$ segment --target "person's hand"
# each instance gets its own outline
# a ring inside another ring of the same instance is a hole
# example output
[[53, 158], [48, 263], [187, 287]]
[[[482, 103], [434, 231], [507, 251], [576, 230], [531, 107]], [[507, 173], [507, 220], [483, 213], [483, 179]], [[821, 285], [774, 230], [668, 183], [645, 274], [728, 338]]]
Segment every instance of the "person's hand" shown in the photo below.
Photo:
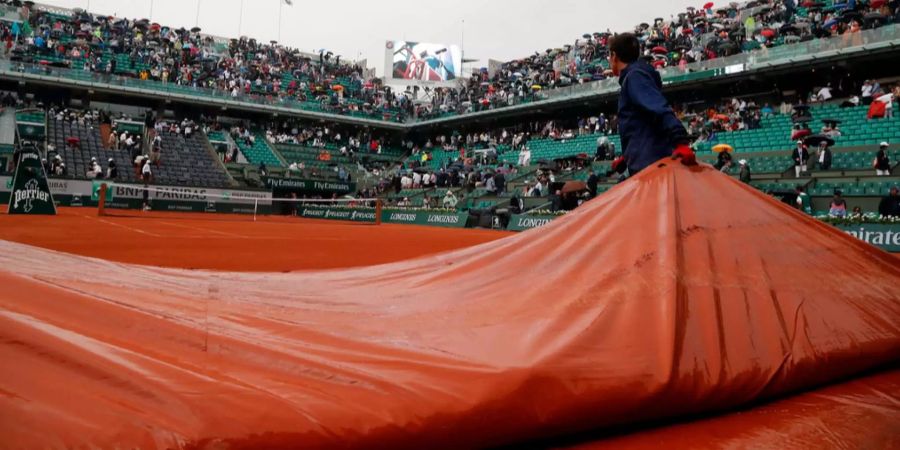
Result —
[[683, 165], [692, 166], [697, 165], [696, 157], [695, 153], [688, 145], [684, 144], [679, 144], [675, 149], [672, 156], [672, 159], [680, 159]]
[[626, 160], [624, 156], [620, 156], [612, 162], [611, 169], [607, 176], [611, 176], [613, 174], [620, 174], [624, 173], [627, 168]]

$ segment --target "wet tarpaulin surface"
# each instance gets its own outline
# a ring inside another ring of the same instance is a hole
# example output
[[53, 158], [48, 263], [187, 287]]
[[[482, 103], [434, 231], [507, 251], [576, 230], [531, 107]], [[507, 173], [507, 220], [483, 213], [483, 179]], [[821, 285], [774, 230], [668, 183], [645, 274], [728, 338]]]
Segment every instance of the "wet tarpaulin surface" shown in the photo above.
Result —
[[730, 408], [839, 380], [900, 359], [900, 269], [896, 258], [803, 215], [707, 167], [691, 169], [671, 164], [650, 169], [548, 227], [464, 250], [416, 260], [358, 269], [273, 274], [188, 271], [124, 265], [0, 241], [0, 359], [0, 433], [6, 446], [15, 448], [74, 447], [84, 445], [154, 448], [454, 448], [496, 446]]
[[900, 449], [900, 370], [893, 369], [775, 401], [752, 408], [705, 418], [686, 420], [674, 424], [624, 433], [600, 436], [578, 436], [569, 440], [585, 442], [557, 448], [571, 450], [614, 450], [705, 449], [767, 449], [790, 450], [829, 449]]

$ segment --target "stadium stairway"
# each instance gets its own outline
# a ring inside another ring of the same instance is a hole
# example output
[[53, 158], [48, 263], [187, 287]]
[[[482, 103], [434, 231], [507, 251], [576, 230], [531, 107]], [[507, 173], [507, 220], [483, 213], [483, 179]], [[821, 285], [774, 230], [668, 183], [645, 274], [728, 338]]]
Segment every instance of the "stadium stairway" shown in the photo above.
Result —
[[[213, 160], [215, 165], [221, 172], [225, 174], [231, 187], [236, 187], [240, 186], [240, 183], [234, 179], [226, 166], [224, 159], [225, 155], [217, 150], [217, 148], [209, 138], [209, 134], [204, 133], [203, 133], [202, 129], [197, 131], [203, 134], [202, 143], [207, 153]], [[232, 139], [231, 145], [233, 148], [237, 148]], [[230, 139], [227, 133], [224, 134]]]
[[246, 157], [241, 151], [235, 140], [231, 136], [227, 131], [209, 131], [207, 134], [207, 140], [217, 154], [217, 158], [224, 159], [224, 155], [219, 155], [219, 152], [223, 152], [229, 150], [237, 149], [237, 161], [233, 161], [236, 163], [245, 164], [249, 163]]
[[236, 139], [235, 141], [239, 149], [247, 159], [250, 164], [257, 165], [261, 163], [265, 163], [267, 167], [282, 167], [286, 165], [284, 161], [280, 158], [275, 150], [268, 143], [264, 134], [255, 131], [254, 136], [255, 139], [252, 144], [248, 144], [242, 139]]
[[11, 146], [15, 144], [16, 132], [16, 114], [14, 108], [4, 108], [0, 114], [0, 146], [6, 147], [7, 146]]
[[157, 183], [187, 186], [210, 187], [226, 187], [231, 186], [233, 180], [209, 151], [205, 136], [200, 132], [193, 133], [190, 137], [186, 138], [181, 134], [164, 131], [160, 133], [162, 140], [162, 153], [160, 166], [156, 169], [154, 174]]

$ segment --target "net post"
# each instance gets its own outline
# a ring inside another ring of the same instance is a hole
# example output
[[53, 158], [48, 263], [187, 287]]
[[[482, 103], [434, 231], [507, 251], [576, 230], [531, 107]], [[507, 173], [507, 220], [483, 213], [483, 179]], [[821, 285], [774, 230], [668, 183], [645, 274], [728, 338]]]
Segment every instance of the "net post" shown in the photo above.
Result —
[[258, 205], [259, 200], [255, 198], [254, 201], [254, 206], [253, 221], [255, 222], [257, 221]]
[[105, 209], [106, 195], [108, 190], [108, 186], [106, 183], [102, 183], [99, 188], [98, 211], [98, 216], [105, 216]]
[[382, 214], [383, 204], [381, 199], [377, 199], [376, 201], [375, 214], [375, 225], [381, 225], [382, 223]]

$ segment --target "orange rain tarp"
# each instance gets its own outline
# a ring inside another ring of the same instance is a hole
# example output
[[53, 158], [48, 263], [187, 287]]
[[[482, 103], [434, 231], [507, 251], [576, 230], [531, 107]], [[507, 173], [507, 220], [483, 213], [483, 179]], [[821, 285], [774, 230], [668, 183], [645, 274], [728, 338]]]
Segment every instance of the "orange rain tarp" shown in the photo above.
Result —
[[567, 439], [584, 443], [558, 447], [575, 450], [733, 449], [810, 450], [839, 449], [900, 449], [900, 369], [893, 369], [740, 411], [691, 421], [682, 420], [678, 423], [626, 433], [579, 436]]
[[[14, 448], [460, 448], [511, 445], [623, 425], [725, 410], [832, 382], [898, 362], [900, 354], [900, 266], [896, 258], [803, 215], [708, 167], [689, 168], [669, 163], [648, 170], [547, 227], [467, 249], [400, 263], [356, 269], [289, 273], [207, 272], [132, 266], [0, 241], [0, 433], [4, 446]], [[826, 445], [830, 436], [813, 433], [803, 437], [812, 449]]]

